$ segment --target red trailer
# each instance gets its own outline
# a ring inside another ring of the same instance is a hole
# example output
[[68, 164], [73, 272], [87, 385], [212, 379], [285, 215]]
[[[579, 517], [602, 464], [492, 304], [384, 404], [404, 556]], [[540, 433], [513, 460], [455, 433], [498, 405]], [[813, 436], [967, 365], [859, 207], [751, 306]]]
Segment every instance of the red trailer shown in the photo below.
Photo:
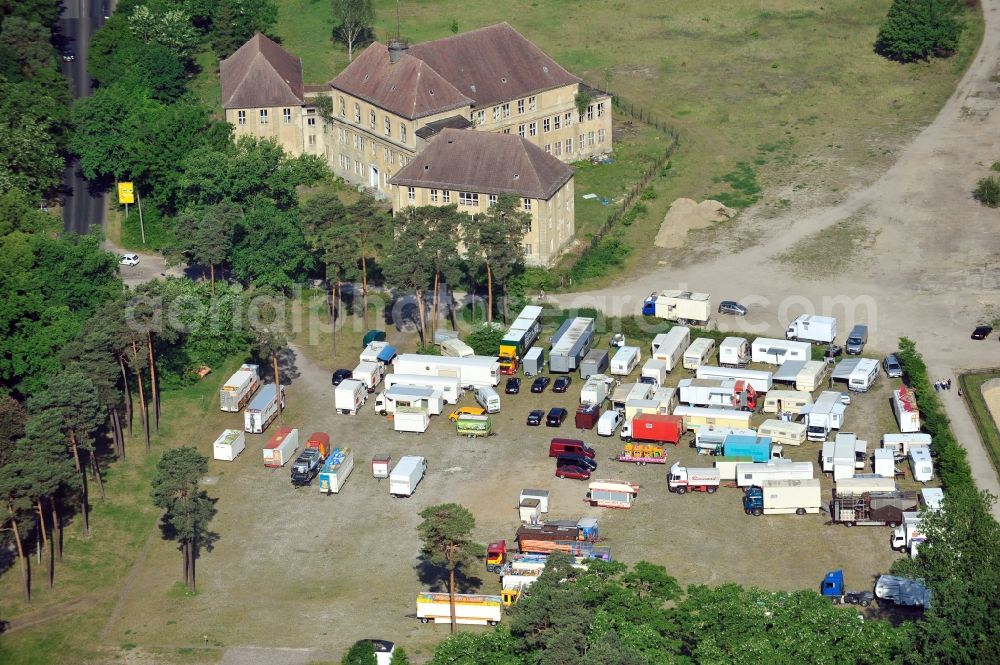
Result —
[[331, 451], [330, 440], [330, 436], [324, 432], [315, 432], [310, 435], [306, 444], [306, 448], [316, 448], [320, 453], [321, 458], [324, 460], [329, 456]]
[[598, 421], [600, 414], [600, 410], [598, 405], [590, 404], [581, 404], [577, 409], [575, 416], [575, 424], [578, 429], [593, 429]]
[[673, 415], [649, 414], [640, 413], [635, 415], [631, 421], [627, 421], [623, 426], [621, 437], [628, 442], [635, 441], [659, 443], [670, 443], [676, 445], [679, 441], [684, 431], [683, 417]]

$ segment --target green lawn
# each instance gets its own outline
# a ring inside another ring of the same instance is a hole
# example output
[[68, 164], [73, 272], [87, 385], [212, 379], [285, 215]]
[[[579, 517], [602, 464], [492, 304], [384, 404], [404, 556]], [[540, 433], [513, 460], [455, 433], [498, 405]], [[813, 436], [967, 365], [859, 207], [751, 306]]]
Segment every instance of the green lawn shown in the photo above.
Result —
[[981, 392], [982, 385], [991, 379], [1000, 378], [1000, 370], [984, 370], [979, 372], [963, 374], [958, 378], [966, 401], [994, 467], [1000, 474], [1000, 431], [998, 431], [998, 425], [991, 414]]

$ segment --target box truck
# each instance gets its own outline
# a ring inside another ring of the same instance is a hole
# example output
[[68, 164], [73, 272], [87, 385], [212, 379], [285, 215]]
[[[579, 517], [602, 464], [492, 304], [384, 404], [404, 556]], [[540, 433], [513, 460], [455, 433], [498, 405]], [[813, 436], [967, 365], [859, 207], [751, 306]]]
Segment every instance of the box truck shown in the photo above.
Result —
[[762, 486], [749, 487], [743, 498], [745, 514], [757, 516], [768, 514], [792, 514], [803, 515], [809, 513], [819, 513], [822, 501], [820, 483], [819, 479], [803, 479], [801, 480], [764, 480]]
[[755, 462], [740, 464], [736, 466], [736, 479], [738, 487], [749, 487], [755, 485], [761, 486], [764, 481], [783, 480], [805, 480], [814, 478], [814, 470], [812, 462], [794, 462], [786, 460], [771, 460], [767, 462], [759, 463]]
[[837, 336], [837, 322], [835, 318], [815, 315], [801, 315], [789, 323], [784, 337], [789, 340], [799, 340], [825, 344], [831, 344]]
[[359, 409], [365, 404], [368, 395], [368, 391], [364, 382], [354, 379], [346, 379], [334, 388], [334, 403], [337, 413], [343, 414], [356, 415]]
[[893, 392], [891, 404], [899, 429], [901, 433], [915, 433], [920, 432], [921, 427], [919, 410], [915, 398], [915, 394], [904, 386], [902, 386]]
[[721, 474], [718, 468], [692, 468], [681, 466], [679, 462], [675, 462], [671, 467], [668, 476], [668, 491], [679, 494], [684, 494], [689, 491], [700, 491], [708, 493], [714, 493], [721, 483]]
[[[497, 625], [502, 618], [503, 604], [501, 596], [464, 594], [455, 594], [454, 615], [456, 623], [460, 624]], [[425, 592], [420, 594], [417, 599], [417, 618], [423, 623], [451, 623], [452, 617], [451, 596], [447, 593], [439, 593]]]
[[299, 429], [284, 427], [278, 429], [263, 449], [263, 462], [265, 467], [278, 468], [292, 460], [298, 448]]
[[751, 384], [758, 394], [767, 393], [773, 386], [773, 376], [772, 372], [735, 368], [728, 368], [706, 365], [702, 365], [696, 369], [696, 379], [741, 379]]
[[366, 390], [370, 393], [374, 392], [378, 384], [382, 381], [384, 372], [384, 365], [377, 362], [361, 361], [352, 372], [352, 379], [361, 381], [365, 386]]
[[500, 381], [500, 365], [497, 357], [487, 356], [475, 356], [458, 358], [418, 354], [399, 354], [393, 364], [394, 373], [401, 374], [436, 377], [457, 377], [462, 387], [477, 387], [486, 386], [495, 387]]
[[319, 491], [327, 494], [339, 493], [354, 468], [354, 453], [352, 447], [334, 449], [324, 462], [319, 475]]
[[749, 363], [751, 358], [751, 351], [749, 342], [745, 338], [739, 337], [727, 337], [719, 344], [719, 365], [723, 367], [736, 368], [746, 367]]
[[671, 372], [681, 361], [684, 352], [690, 344], [690, 329], [682, 326], [675, 326], [666, 333], [662, 333], [655, 336], [651, 344], [651, 357], [666, 362], [666, 371]]
[[576, 369], [583, 358], [589, 351], [593, 342], [594, 319], [587, 317], [578, 317], [564, 321], [551, 339], [551, 347], [549, 355], [549, 367], [551, 372], [558, 373], [568, 373]]
[[501, 407], [499, 394], [491, 387], [480, 387], [475, 389], [474, 394], [475, 401], [489, 414], [498, 413]]
[[632, 419], [624, 422], [621, 429], [621, 438], [629, 442], [633, 441], [677, 444], [684, 430], [682, 418], [674, 415], [644, 414], [638, 414]]
[[918, 512], [903, 512], [903, 523], [894, 529], [890, 542], [891, 547], [894, 551], [909, 552], [912, 558], [916, 557], [918, 546], [927, 540], [927, 536], [921, 525], [921, 518]]
[[749, 456], [752, 462], [766, 462], [772, 460], [783, 459], [782, 446], [773, 443], [770, 438], [753, 435], [745, 435], [733, 434], [726, 437], [722, 446], [722, 454], [727, 457], [734, 456]]
[[595, 375], [601, 375], [609, 369], [610, 364], [608, 351], [601, 349], [591, 349], [584, 358], [580, 365], [580, 374], [581, 378], [586, 380]]
[[667, 374], [666, 365], [665, 361], [653, 358], [650, 358], [643, 364], [640, 375], [640, 382], [645, 382], [654, 385], [657, 389], [665, 383]]
[[769, 436], [777, 444], [799, 446], [806, 441], [806, 424], [798, 422], [791, 422], [774, 419], [770, 419], [765, 421], [758, 427], [757, 432], [760, 436]]
[[913, 478], [915, 481], [923, 483], [929, 482], [933, 477], [933, 463], [929, 447], [925, 446], [915, 446], [910, 448], [909, 453], [910, 466]]
[[793, 416], [798, 416], [804, 407], [813, 403], [813, 399], [810, 393], [802, 391], [772, 390], [767, 393], [763, 401], [763, 407], [762, 409], [764, 413], [774, 413], [789, 414]]
[[395, 410], [393, 417], [393, 430], [399, 432], [406, 432], [423, 433], [429, 428], [429, 415], [426, 410], [420, 407], [406, 407], [398, 406]]
[[[277, 387], [274, 383], [264, 385], [248, 405], [244, 413], [244, 430], [249, 433], [263, 433], [271, 422], [276, 418], [279, 412], [279, 403]], [[283, 385], [281, 391], [280, 408], [284, 407], [284, 397], [285, 389]]]
[[714, 339], [701, 337], [703, 338], [696, 338], [684, 352], [682, 358], [682, 364], [685, 369], [694, 370], [703, 365], [707, 365], [711, 360], [714, 353], [715, 343]]
[[809, 342], [758, 337], [754, 340], [751, 347], [751, 358], [753, 362], [776, 365], [781, 365], [788, 361], [811, 361], [812, 346]]
[[213, 458], [217, 460], [232, 461], [245, 449], [245, 433], [239, 430], [225, 429], [213, 443]]
[[639, 363], [641, 358], [641, 352], [639, 347], [631, 346], [622, 346], [615, 354], [610, 363], [610, 373], [614, 375], [626, 376], [632, 372]]
[[709, 408], [682, 406], [677, 406], [672, 413], [683, 418], [685, 429], [696, 431], [703, 427], [745, 429], [749, 428], [752, 413], [748, 411], [743, 411], [732, 409]]
[[587, 380], [581, 390], [580, 400], [581, 404], [588, 404], [601, 405], [607, 399], [614, 385], [614, 379], [608, 376], [601, 374], [593, 374]]
[[758, 397], [754, 387], [744, 380], [730, 379], [721, 380], [709, 379], [682, 379], [678, 384], [679, 402], [692, 407], [705, 407], [727, 409], [734, 409], [754, 412], [758, 406]]
[[522, 359], [528, 351], [536, 342], [542, 329], [542, 318], [543, 310], [541, 306], [528, 305], [523, 308], [501, 340], [498, 351], [501, 373], [505, 375], [513, 375], [517, 371]]
[[426, 471], [426, 462], [423, 456], [403, 456], [389, 474], [389, 494], [394, 497], [409, 497], [415, 492]]
[[403, 386], [429, 388], [441, 391], [444, 402], [448, 404], [456, 404], [463, 395], [464, 390], [458, 377], [452, 376], [428, 376], [390, 373], [386, 375], [384, 380], [386, 391], [396, 386]]
[[665, 290], [658, 294], [655, 303], [655, 317], [682, 323], [691, 323], [703, 325], [707, 323], [711, 314], [711, 299], [709, 294], [693, 292], [684, 290]]
[[823, 391], [813, 404], [803, 407], [800, 413], [805, 416], [805, 421], [807, 428], [807, 437], [809, 441], [821, 442], [826, 440], [830, 432], [843, 426], [846, 406], [842, 401], [842, 393], [834, 391]]
[[243, 364], [240, 369], [229, 378], [220, 390], [220, 410], [228, 412], [239, 412], [262, 385], [259, 375], [259, 366], [254, 364]]

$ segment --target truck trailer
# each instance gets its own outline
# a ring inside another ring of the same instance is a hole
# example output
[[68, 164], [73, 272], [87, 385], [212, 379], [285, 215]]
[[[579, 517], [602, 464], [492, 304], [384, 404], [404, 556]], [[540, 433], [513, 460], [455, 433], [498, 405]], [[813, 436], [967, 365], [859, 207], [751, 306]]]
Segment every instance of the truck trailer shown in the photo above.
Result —
[[524, 356], [537, 340], [542, 329], [542, 320], [543, 308], [538, 306], [529, 305], [524, 307], [500, 342], [498, 353], [500, 365], [500, 372], [505, 375], [513, 375], [517, 370]]
[[[275, 384], [271, 383], [265, 385], [247, 406], [244, 415], [244, 431], [250, 433], [263, 433], [269, 425], [278, 415], [280, 410], [277, 388]], [[281, 389], [280, 407], [284, 408], [284, 385]]]
[[696, 369], [696, 379], [730, 379], [743, 380], [752, 385], [758, 394], [766, 393], [773, 388], [773, 373], [765, 371], [702, 365]]
[[710, 317], [712, 308], [710, 294], [700, 293], [683, 290], [665, 290], [658, 293], [655, 303], [655, 316], [670, 321], [703, 325], [707, 323]]
[[748, 428], [741, 429], [729, 427], [715, 427], [709, 426], [699, 428], [695, 433], [693, 446], [699, 454], [721, 454], [723, 444], [727, 436], [732, 435], [741, 435], [755, 437], [759, 432]]
[[259, 366], [254, 364], [243, 364], [238, 371], [233, 374], [220, 389], [220, 410], [228, 412], [239, 412], [262, 385], [259, 375]]
[[699, 407], [756, 411], [758, 407], [758, 399], [756, 391], [747, 381], [740, 379], [684, 379], [678, 382], [679, 402], [692, 407]]
[[[503, 604], [501, 596], [497, 595], [454, 594], [454, 614], [455, 622], [461, 624], [486, 625], [497, 625], [502, 618]], [[451, 596], [447, 593], [424, 592], [418, 595], [416, 606], [418, 619], [423, 623], [452, 623], [452, 611]]]
[[790, 514], [803, 515], [809, 513], [819, 513], [821, 506], [821, 491], [819, 479], [801, 480], [764, 480], [761, 486], [749, 487], [743, 498], [744, 512], [749, 515]]
[[783, 459], [782, 447], [773, 443], [769, 437], [762, 437], [754, 435], [728, 435], [724, 441], [722, 447], [722, 455], [727, 456], [749, 456], [753, 462], [767, 462], [771, 460]]
[[551, 347], [549, 355], [549, 367], [551, 372], [558, 373], [566, 373], [574, 371], [590, 349], [593, 342], [594, 324], [594, 319], [587, 317], [578, 317], [564, 321], [551, 339]]
[[461, 358], [416, 354], [400, 354], [393, 364], [394, 374], [400, 374], [435, 377], [458, 377], [461, 387], [495, 387], [500, 382], [500, 362], [495, 356], [476, 356]]
[[739, 464], [736, 468], [736, 479], [738, 487], [749, 487], [755, 485], [761, 486], [764, 480], [808, 480], [814, 478], [814, 470], [812, 462], [794, 462], [787, 460], [771, 460], [761, 463], [754, 462]]
[[655, 336], [651, 344], [651, 357], [666, 362], [666, 372], [671, 372], [681, 361], [684, 352], [690, 344], [690, 329], [683, 326], [675, 326], [666, 333], [662, 333]]
[[610, 365], [608, 350], [600, 349], [591, 349], [581, 362], [579, 367], [581, 379], [587, 380], [591, 377], [597, 375], [601, 375], [609, 369]]
[[228, 461], [233, 461], [245, 448], [245, 433], [239, 430], [225, 429], [213, 443], [213, 459]]
[[389, 474], [389, 495], [395, 497], [411, 497], [424, 476], [426, 469], [426, 462], [423, 456], [403, 456]]
[[404, 432], [423, 433], [429, 428], [429, 414], [423, 407], [408, 407], [398, 406], [395, 410], [393, 417], [393, 430], [399, 432]]
[[887, 575], [882, 575], [877, 579], [874, 591], [877, 598], [902, 606], [920, 607], [926, 610], [930, 609], [932, 600], [932, 591], [920, 580]]
[[678, 406], [673, 410], [673, 415], [682, 417], [686, 429], [697, 432], [702, 427], [744, 429], [749, 429], [752, 413], [747, 411], [741, 411], [733, 409], [705, 408], [699, 407]]
[[846, 526], [865, 525], [897, 527], [903, 520], [903, 512], [916, 512], [919, 504], [916, 492], [904, 492], [866, 493], [859, 495], [844, 496], [834, 488], [830, 505], [831, 520], [835, 523], [841, 523]]
[[324, 462], [319, 474], [319, 491], [328, 494], [339, 493], [354, 468], [354, 455], [352, 447], [334, 449]]
[[919, 410], [916, 402], [916, 398], [915, 394], [902, 385], [899, 389], [894, 390], [891, 404], [899, 429], [901, 433], [915, 433], [920, 432], [921, 427]]
[[799, 340], [825, 344], [831, 344], [837, 336], [837, 323], [836, 318], [816, 315], [801, 315], [789, 323], [784, 337], [789, 340]]
[[622, 424], [621, 437], [624, 441], [630, 442], [634, 441], [652, 443], [670, 443], [676, 445], [684, 431], [683, 419], [675, 415], [647, 414], [641, 413]]
[[265, 467], [278, 468], [291, 461], [298, 448], [299, 436], [299, 429], [283, 427], [278, 429], [263, 449], [263, 462]]

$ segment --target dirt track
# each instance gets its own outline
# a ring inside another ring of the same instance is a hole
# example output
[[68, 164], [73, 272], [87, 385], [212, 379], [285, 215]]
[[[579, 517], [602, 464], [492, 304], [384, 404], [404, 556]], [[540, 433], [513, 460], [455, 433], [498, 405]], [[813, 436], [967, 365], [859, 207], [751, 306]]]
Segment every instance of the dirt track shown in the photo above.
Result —
[[[898, 161], [874, 182], [853, 192], [835, 207], [799, 211], [766, 221], [750, 209], [737, 224], [735, 233], [760, 240], [744, 251], [720, 256], [680, 269], [660, 267], [601, 291], [562, 295], [552, 299], [567, 307], [596, 307], [610, 314], [636, 314], [644, 296], [659, 289], [683, 287], [711, 293], [714, 301], [736, 299], [750, 306], [752, 315], [741, 321], [715, 319], [721, 329], [736, 328], [781, 337], [785, 322], [805, 311], [838, 316], [842, 336], [855, 323], [869, 323], [871, 349], [894, 351], [899, 337], [906, 336], [916, 341], [934, 377], [949, 378], [966, 369], [996, 365], [1000, 352], [996, 336], [983, 343], [969, 340], [969, 333], [989, 307], [1000, 305], [1000, 216], [971, 197], [976, 182], [1000, 156], [1000, 0], [984, 0], [985, 34], [979, 53], [938, 117], [902, 151]], [[821, 279], [801, 279], [776, 258], [804, 240], [821, 241], [824, 230], [848, 218], [859, 219], [876, 238], [873, 247], [851, 258], [847, 269]], [[978, 486], [1000, 496], [1000, 484], [965, 408], [955, 391], [942, 394], [957, 436], [966, 446]], [[650, 266], [672, 261], [669, 252], [652, 254]], [[1000, 519], [1000, 504], [993, 511]]]

